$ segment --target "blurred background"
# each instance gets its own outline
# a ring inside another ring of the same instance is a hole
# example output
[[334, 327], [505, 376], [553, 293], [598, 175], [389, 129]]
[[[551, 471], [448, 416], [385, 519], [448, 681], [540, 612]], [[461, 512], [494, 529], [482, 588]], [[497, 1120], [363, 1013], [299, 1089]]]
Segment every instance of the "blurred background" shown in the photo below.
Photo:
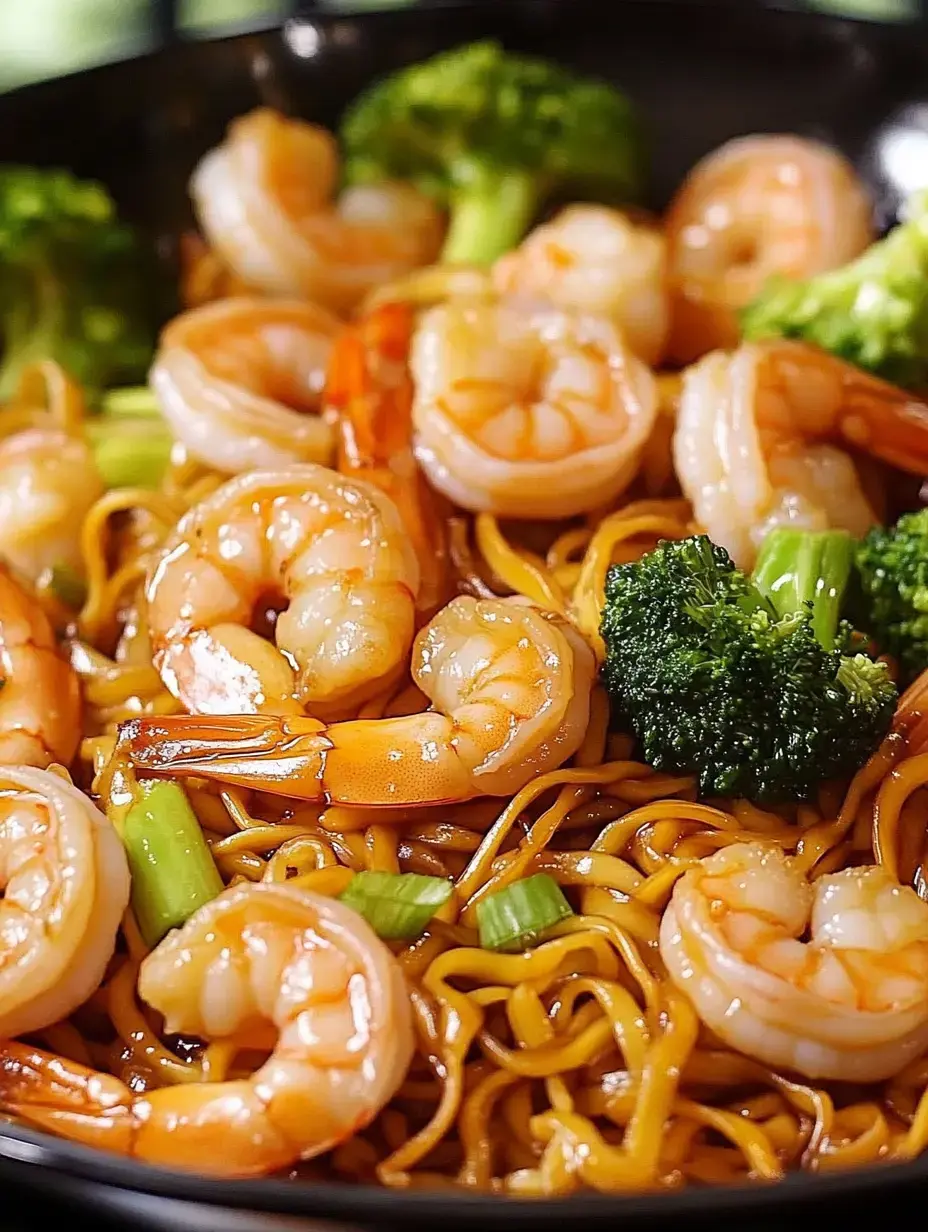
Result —
[[[0, 0], [0, 91], [146, 51], [160, 44], [168, 27], [182, 38], [211, 37], [270, 26], [282, 20], [296, 7], [294, 0]], [[771, 0], [778, 7], [815, 9], [858, 19], [910, 21], [926, 15], [926, 0]], [[315, 0], [315, 8], [349, 10], [406, 7], [435, 0]], [[761, 0], [736, 0], [740, 3], [765, 2]], [[489, 3], [506, 3], [506, 0], [485, 0]]]

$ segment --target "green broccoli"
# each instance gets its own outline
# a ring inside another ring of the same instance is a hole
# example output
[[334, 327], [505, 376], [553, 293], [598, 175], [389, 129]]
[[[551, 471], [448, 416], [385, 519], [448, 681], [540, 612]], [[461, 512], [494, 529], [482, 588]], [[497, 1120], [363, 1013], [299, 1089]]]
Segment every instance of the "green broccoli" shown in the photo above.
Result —
[[3, 165], [0, 169], [0, 402], [14, 393], [24, 366], [42, 359], [55, 359], [93, 395], [113, 381], [134, 381], [143, 376], [153, 352], [156, 335], [155, 303], [151, 273], [132, 231], [117, 219], [114, 204], [101, 184], [78, 180], [65, 171]]
[[775, 278], [742, 313], [741, 324], [744, 338], [752, 340], [778, 336], [810, 342], [892, 383], [911, 389], [928, 388], [928, 194], [911, 198], [907, 218], [850, 264], [797, 283]]
[[768, 536], [752, 578], [737, 570], [727, 552], [704, 536], [660, 544], [637, 562], [610, 568], [601, 631], [607, 649], [602, 678], [612, 701], [615, 721], [630, 727], [640, 741], [645, 760], [662, 771], [696, 774], [702, 796], [741, 797], [772, 803], [808, 799], [822, 781], [851, 775], [878, 745], [893, 716], [897, 693], [885, 666], [855, 651], [855, 636], [839, 616], [843, 593], [852, 567], [854, 542], [841, 532], [812, 533], [781, 530]]
[[492, 40], [453, 49], [398, 72], [377, 83], [358, 98], [345, 115], [341, 128], [346, 178], [355, 183], [394, 179], [411, 181], [450, 210], [450, 223], [441, 260], [450, 263], [489, 264], [520, 242], [542, 203], [561, 190], [625, 202], [638, 196], [643, 184], [643, 148], [635, 111], [622, 93], [604, 82], [584, 78], [548, 61], [510, 53]]
[[875, 527], [858, 546], [856, 554], [859, 597], [856, 614], [860, 627], [872, 635], [880, 650], [892, 656], [897, 661], [902, 684], [908, 684], [928, 666], [928, 508], [902, 515], [893, 527]]

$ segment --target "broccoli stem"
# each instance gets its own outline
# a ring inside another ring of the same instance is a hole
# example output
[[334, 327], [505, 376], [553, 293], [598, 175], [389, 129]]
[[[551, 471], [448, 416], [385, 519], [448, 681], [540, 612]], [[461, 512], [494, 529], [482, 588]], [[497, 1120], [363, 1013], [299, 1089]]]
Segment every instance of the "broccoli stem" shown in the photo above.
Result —
[[488, 265], [518, 245], [533, 219], [538, 203], [537, 177], [532, 174], [509, 171], [496, 176], [483, 171], [478, 177], [462, 178], [464, 184], [453, 195], [449, 226], [440, 260], [446, 264]]
[[843, 531], [815, 532], [782, 528], [770, 532], [763, 542], [753, 574], [753, 583], [770, 602], [780, 619], [800, 612], [812, 603], [812, 628], [819, 643], [827, 650], [834, 649], [844, 595], [853, 566], [854, 546], [851, 536]]

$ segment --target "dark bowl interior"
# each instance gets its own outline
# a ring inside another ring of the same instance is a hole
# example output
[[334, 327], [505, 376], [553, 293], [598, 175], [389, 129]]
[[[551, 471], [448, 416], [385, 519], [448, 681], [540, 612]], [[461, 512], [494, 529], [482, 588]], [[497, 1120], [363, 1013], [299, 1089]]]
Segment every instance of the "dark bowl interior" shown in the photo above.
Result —
[[[654, 154], [652, 205], [661, 206], [697, 158], [732, 136], [758, 131], [794, 132], [825, 139], [874, 171], [874, 135], [893, 112], [925, 91], [928, 29], [841, 21], [740, 4], [723, 7], [670, 0], [497, 0], [492, 6], [459, 4], [423, 11], [305, 18], [276, 31], [208, 43], [183, 44], [162, 53], [33, 87], [0, 99], [0, 160], [62, 165], [107, 182], [126, 214], [147, 229], [170, 261], [179, 231], [191, 223], [185, 185], [196, 159], [220, 138], [229, 119], [261, 103], [332, 125], [343, 107], [372, 77], [459, 42], [493, 34], [515, 48], [547, 55], [621, 83], [648, 117]], [[155, 1169], [69, 1145], [40, 1134], [5, 1126], [0, 1127], [0, 1174], [8, 1196], [19, 1192], [28, 1204], [56, 1200], [59, 1213], [92, 1212], [95, 1222], [116, 1221], [143, 1227], [225, 1229], [281, 1228], [486, 1226], [514, 1228], [621, 1225], [625, 1230], [748, 1220], [755, 1229], [874, 1214], [928, 1190], [928, 1160], [852, 1173], [795, 1176], [778, 1186], [623, 1197], [586, 1196], [540, 1204], [451, 1193], [391, 1192], [349, 1185], [300, 1185], [274, 1181], [222, 1183]]]

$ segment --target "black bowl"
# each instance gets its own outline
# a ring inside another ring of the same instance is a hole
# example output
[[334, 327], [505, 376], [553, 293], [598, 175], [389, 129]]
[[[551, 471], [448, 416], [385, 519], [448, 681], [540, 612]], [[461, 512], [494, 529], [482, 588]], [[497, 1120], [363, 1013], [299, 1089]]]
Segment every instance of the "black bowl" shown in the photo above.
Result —
[[[653, 205], [660, 206], [699, 157], [733, 135], [779, 130], [819, 137], [844, 149], [879, 181], [882, 209], [890, 214], [896, 205], [878, 140], [889, 117], [924, 114], [901, 106], [917, 98], [928, 76], [928, 29], [855, 23], [739, 3], [723, 6], [662, 0], [496, 0], [495, 5], [454, 4], [423, 11], [305, 18], [277, 31], [185, 46], [30, 88], [0, 99], [0, 160], [62, 164], [107, 182], [126, 213], [150, 231], [169, 258], [180, 229], [190, 223], [185, 184], [197, 157], [219, 140], [229, 119], [260, 103], [333, 124], [344, 104], [374, 76], [475, 36], [497, 35], [513, 47], [545, 54], [622, 83], [648, 116], [654, 152]], [[796, 1175], [779, 1185], [632, 1197], [585, 1196], [546, 1203], [452, 1193], [396, 1192], [351, 1185], [216, 1181], [156, 1169], [0, 1124], [0, 1169], [7, 1217], [37, 1213], [152, 1228], [257, 1229], [504, 1227], [514, 1230], [561, 1226], [651, 1228], [749, 1221], [756, 1230], [854, 1216], [862, 1220], [928, 1193], [928, 1159], [842, 1174]]]

